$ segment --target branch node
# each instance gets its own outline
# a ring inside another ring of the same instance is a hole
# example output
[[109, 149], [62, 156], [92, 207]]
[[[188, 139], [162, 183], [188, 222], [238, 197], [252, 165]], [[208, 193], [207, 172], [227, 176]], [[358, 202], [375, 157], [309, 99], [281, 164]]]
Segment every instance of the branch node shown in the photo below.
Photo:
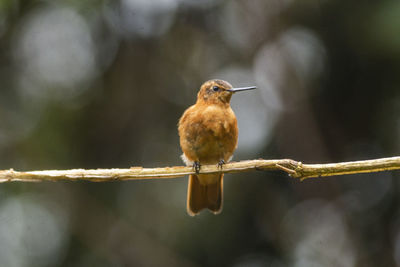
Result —
[[298, 178], [301, 180], [299, 181], [303, 181], [306, 177], [304, 177], [304, 172], [303, 163], [300, 161], [298, 161], [296, 165], [295, 172], [296, 170], [296, 176], [293, 178]]
[[7, 174], [7, 181], [11, 181], [13, 179], [14, 175], [15, 172], [13, 168], [10, 168], [8, 173]]
[[289, 174], [287, 175], [294, 176], [296, 175], [296, 171], [283, 166], [279, 164], [275, 164], [276, 167], [281, 170], [287, 173]]

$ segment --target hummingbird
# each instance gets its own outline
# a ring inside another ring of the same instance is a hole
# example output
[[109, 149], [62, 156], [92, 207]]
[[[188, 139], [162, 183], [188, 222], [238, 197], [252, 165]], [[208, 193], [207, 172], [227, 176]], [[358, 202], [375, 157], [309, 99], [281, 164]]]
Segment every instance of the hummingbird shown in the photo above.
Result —
[[225, 163], [230, 161], [237, 146], [238, 136], [238, 129], [236, 117], [230, 105], [230, 101], [233, 94], [237, 92], [251, 90], [257, 88], [254, 86], [237, 88], [233, 88], [231, 84], [223, 80], [214, 79], [205, 82], [200, 88], [197, 97], [196, 103], [188, 108], [183, 114], [178, 123], [178, 129], [180, 140], [180, 145], [183, 152], [181, 158], [187, 166], [193, 166], [196, 173], [189, 176], [187, 198], [187, 211], [189, 215], [194, 216], [204, 209], [209, 209], [212, 213], [217, 214], [222, 211], [223, 195], [223, 173], [209, 174], [199, 174], [201, 165], [217, 164], [221, 169]]

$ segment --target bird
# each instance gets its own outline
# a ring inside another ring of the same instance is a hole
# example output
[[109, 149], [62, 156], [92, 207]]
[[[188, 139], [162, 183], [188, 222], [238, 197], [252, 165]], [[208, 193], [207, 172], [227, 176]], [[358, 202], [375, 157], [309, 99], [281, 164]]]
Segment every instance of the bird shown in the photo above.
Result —
[[218, 79], [214, 79], [206, 81], [202, 84], [198, 93], [196, 103], [185, 110], [178, 123], [178, 128], [180, 145], [183, 152], [181, 157], [185, 164], [193, 167], [195, 174], [189, 175], [187, 198], [187, 211], [189, 215], [194, 216], [204, 209], [207, 209], [214, 214], [218, 214], [222, 211], [223, 199], [223, 173], [207, 174], [200, 174], [201, 165], [216, 164], [222, 169], [224, 164], [230, 161], [237, 146], [238, 140], [238, 129], [236, 117], [230, 105], [231, 98], [234, 93], [244, 91], [256, 89], [256, 86], [233, 88], [231, 84], [226, 81]]

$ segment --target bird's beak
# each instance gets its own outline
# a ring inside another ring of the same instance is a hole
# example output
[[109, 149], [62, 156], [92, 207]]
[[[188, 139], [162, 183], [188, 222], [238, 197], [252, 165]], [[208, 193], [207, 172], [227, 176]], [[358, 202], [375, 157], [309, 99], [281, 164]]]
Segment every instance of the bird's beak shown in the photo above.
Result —
[[233, 93], [243, 91], [256, 89], [257, 87], [255, 86], [251, 86], [249, 87], [233, 88], [226, 90]]

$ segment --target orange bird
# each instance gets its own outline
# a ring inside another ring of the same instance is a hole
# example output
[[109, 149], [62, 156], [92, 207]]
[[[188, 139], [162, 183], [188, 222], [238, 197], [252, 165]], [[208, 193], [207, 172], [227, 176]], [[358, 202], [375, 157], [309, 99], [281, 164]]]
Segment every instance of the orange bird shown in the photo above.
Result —
[[216, 164], [221, 167], [232, 158], [233, 153], [237, 146], [238, 134], [237, 119], [230, 105], [231, 96], [236, 92], [255, 89], [255, 86], [239, 88], [232, 88], [232, 85], [227, 82], [222, 80], [214, 79], [204, 83], [201, 87], [197, 97], [197, 102], [186, 110], [180, 119], [178, 124], [178, 128], [180, 139], [180, 145], [183, 151], [182, 158], [187, 166], [193, 166], [197, 174], [193, 174], [189, 176], [187, 200], [187, 212], [192, 216], [196, 215], [203, 209], [208, 208], [212, 213], [216, 214], [220, 213], [222, 209], [223, 189], [223, 174], [199, 174], [201, 165]]

